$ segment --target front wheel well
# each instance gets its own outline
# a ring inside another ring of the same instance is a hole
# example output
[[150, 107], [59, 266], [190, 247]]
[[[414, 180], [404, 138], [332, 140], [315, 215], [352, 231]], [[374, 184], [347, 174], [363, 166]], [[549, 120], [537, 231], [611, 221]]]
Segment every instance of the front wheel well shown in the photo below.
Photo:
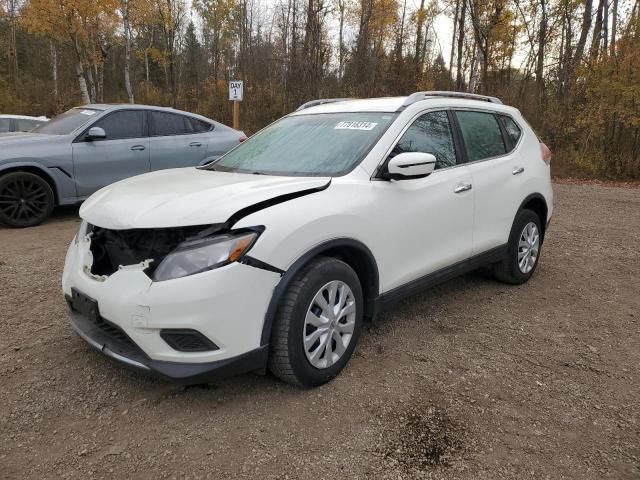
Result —
[[25, 165], [27, 166], [22, 166], [10, 167], [1, 171], [0, 172], [0, 178], [7, 174], [18, 172], [24, 172], [33, 174], [38, 176], [47, 182], [51, 188], [53, 192], [54, 196], [55, 205], [59, 205], [59, 201], [56, 183], [50, 175], [38, 167]]
[[347, 238], [331, 240], [317, 246], [296, 260], [283, 275], [275, 289], [266, 312], [261, 337], [261, 346], [269, 343], [271, 336], [271, 332], [276, 313], [287, 290], [293, 281], [304, 268], [312, 261], [320, 257], [331, 257], [339, 259], [348, 264], [355, 272], [361, 284], [365, 303], [364, 308], [364, 319], [371, 319], [375, 316], [376, 304], [379, 293], [379, 277], [377, 264], [371, 251], [361, 242]]
[[360, 281], [362, 287], [365, 304], [365, 309], [364, 314], [367, 319], [371, 318], [373, 314], [374, 302], [379, 293], [378, 269], [370, 253], [354, 246], [344, 245], [339, 245], [330, 248], [318, 254], [320, 256], [331, 257], [336, 258], [348, 264], [354, 270]]

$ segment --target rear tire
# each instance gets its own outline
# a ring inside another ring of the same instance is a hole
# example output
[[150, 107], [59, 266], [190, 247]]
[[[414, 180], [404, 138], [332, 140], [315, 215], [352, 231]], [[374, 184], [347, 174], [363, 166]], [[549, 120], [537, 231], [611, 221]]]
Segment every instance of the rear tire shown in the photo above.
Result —
[[275, 376], [288, 383], [308, 387], [318, 386], [331, 380], [342, 370], [352, 355], [361, 330], [363, 313], [363, 296], [361, 286], [357, 275], [349, 265], [337, 259], [323, 257], [314, 260], [302, 270], [288, 288], [277, 311], [272, 332], [268, 365], [270, 370]]
[[493, 266], [493, 274], [499, 281], [510, 284], [522, 284], [528, 281], [534, 273], [539, 261], [542, 243], [542, 238], [541, 220], [535, 212], [524, 208], [517, 213], [511, 230], [505, 259]]
[[54, 208], [55, 198], [53, 191], [47, 181], [37, 175], [27, 172], [13, 172], [0, 177], [0, 223], [13, 228], [23, 228], [38, 225], [50, 216]]

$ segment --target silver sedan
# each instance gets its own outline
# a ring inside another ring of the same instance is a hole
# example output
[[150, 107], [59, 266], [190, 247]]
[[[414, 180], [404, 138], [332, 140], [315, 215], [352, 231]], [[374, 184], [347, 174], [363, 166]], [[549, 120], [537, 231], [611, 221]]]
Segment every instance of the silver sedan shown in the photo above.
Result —
[[102, 187], [122, 179], [155, 170], [202, 165], [216, 159], [246, 139], [244, 133], [202, 116], [169, 108], [138, 105], [111, 105], [99, 104], [74, 108], [37, 127], [28, 133], [9, 133], [0, 135], [0, 222], [11, 227], [27, 227], [39, 224], [49, 216], [56, 205], [77, 204]]

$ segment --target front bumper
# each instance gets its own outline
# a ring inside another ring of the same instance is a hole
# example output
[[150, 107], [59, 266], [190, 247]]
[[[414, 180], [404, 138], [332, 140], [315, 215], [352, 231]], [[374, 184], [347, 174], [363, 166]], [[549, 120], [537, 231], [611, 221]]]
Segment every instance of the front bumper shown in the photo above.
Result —
[[94, 349], [134, 370], [153, 376], [185, 384], [201, 383], [214, 379], [218, 379], [253, 371], [265, 371], [268, 353], [268, 346], [263, 346], [238, 356], [219, 361], [200, 363], [187, 363], [152, 360], [136, 345], [126, 341], [120, 341], [112, 336], [105, 333], [94, 325], [84, 316], [70, 310], [69, 319], [71, 324], [76, 333]]
[[[144, 272], [144, 265], [123, 266], [109, 277], [98, 278], [90, 274], [91, 256], [88, 239], [72, 243], [68, 250], [62, 282], [64, 295], [71, 298], [73, 288], [97, 302], [100, 317], [122, 333], [115, 336], [95, 328], [88, 318], [72, 310], [70, 316], [71, 323], [76, 332], [95, 349], [135, 369], [179, 381], [192, 382], [254, 370], [263, 369], [266, 364], [267, 348], [260, 342], [266, 312], [274, 289], [280, 279], [280, 274], [238, 263], [232, 264], [206, 272], [163, 282], [152, 282]], [[219, 348], [213, 350], [188, 352], [174, 350], [160, 335], [161, 330], [192, 329], [202, 334]]]

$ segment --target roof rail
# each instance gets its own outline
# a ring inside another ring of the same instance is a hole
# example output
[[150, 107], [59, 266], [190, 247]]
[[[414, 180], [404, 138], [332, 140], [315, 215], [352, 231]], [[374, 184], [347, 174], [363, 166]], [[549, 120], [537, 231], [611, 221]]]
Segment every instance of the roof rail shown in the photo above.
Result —
[[405, 101], [399, 109], [401, 110], [418, 101], [426, 99], [428, 97], [441, 97], [460, 98], [484, 101], [497, 104], [502, 104], [503, 102], [496, 97], [482, 95], [463, 92], [447, 91], [422, 91], [420, 92], [416, 92], [408, 96]]
[[341, 101], [351, 100], [351, 98], [332, 98], [328, 99], [318, 99], [307, 102], [298, 107], [295, 111], [298, 111], [312, 107], [328, 103], [340, 102]]

